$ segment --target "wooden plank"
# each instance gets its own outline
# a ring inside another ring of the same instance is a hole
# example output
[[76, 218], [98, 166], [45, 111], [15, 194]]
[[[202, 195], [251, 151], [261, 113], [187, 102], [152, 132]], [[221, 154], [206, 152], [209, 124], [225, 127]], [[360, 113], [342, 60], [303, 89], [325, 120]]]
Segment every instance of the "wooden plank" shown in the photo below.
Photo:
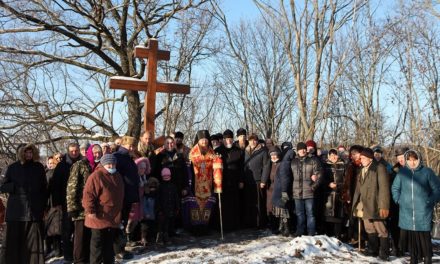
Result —
[[[137, 46], [136, 48], [135, 46], [134, 56], [137, 58], [144, 58], [148, 59], [149, 57], [150, 49], [146, 47], [141, 47]], [[157, 60], [162, 60], [169, 61], [170, 59], [170, 51], [160, 50], [158, 50], [157, 53]]]
[[115, 76], [110, 78], [110, 80], [109, 85], [111, 89], [132, 90], [133, 91], [146, 91], [147, 89], [147, 83], [146, 81], [135, 78], [129, 77], [125, 77]]
[[190, 86], [185, 84], [176, 83], [170, 82], [157, 82], [156, 92], [167, 93], [187, 94], [191, 93], [190, 92]]

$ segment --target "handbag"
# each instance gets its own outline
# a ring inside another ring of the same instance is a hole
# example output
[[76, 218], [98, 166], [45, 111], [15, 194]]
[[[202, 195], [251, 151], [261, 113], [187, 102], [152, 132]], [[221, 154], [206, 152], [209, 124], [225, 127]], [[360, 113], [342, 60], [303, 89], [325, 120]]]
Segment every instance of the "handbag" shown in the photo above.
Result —
[[53, 208], [50, 208], [45, 218], [45, 232], [47, 236], [51, 236], [62, 235], [62, 212], [61, 208], [55, 207], [51, 207]]
[[433, 210], [434, 212], [434, 216], [431, 233], [431, 237], [434, 239], [440, 239], [440, 203], [437, 203]]

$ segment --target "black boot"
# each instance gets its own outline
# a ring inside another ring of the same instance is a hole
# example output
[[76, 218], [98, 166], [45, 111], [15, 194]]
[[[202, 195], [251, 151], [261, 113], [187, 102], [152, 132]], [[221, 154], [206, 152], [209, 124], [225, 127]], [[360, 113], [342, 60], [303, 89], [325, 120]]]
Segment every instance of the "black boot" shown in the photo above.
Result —
[[367, 249], [365, 253], [366, 256], [370, 256], [377, 257], [378, 255], [379, 243], [379, 239], [377, 233], [372, 233], [374, 234], [368, 234], [368, 245]]
[[269, 215], [269, 226], [272, 234], [276, 234], [275, 235], [279, 234], [280, 230], [279, 232], [279, 218], [276, 217], [272, 215]]
[[389, 257], [389, 241], [388, 237], [382, 237], [381, 236], [380, 241], [379, 257], [381, 260], [388, 261]]
[[281, 233], [283, 236], [288, 237], [290, 234], [288, 219], [286, 218], [282, 218], [284, 219], [280, 219], [280, 223], [283, 227]]

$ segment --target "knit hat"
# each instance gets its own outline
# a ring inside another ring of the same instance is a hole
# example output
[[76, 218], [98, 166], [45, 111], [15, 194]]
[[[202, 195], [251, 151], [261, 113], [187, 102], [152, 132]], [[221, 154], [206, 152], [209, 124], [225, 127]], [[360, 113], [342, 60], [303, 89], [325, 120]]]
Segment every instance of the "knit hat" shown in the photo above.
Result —
[[360, 155], [363, 156], [367, 157], [371, 159], [374, 159], [374, 153], [372, 149], [370, 148], [365, 148], [361, 151]]
[[223, 138], [233, 138], [234, 136], [233, 137], [233, 132], [230, 130], [228, 129], [224, 131], [223, 134]]
[[283, 150], [288, 149], [292, 149], [293, 147], [292, 143], [287, 141], [285, 143], [284, 141], [281, 145], [281, 149]]
[[404, 154], [405, 152], [409, 150], [409, 148], [407, 147], [400, 147], [396, 149], [395, 152], [395, 156], [405, 155]]
[[296, 151], [297, 149], [297, 151], [303, 149], [307, 149], [307, 145], [303, 142], [299, 142], [297, 145]]
[[312, 148], [316, 149], [316, 142], [313, 141], [313, 140], [310, 140], [306, 141], [305, 145], [308, 147], [314, 147]]
[[169, 181], [171, 178], [171, 172], [169, 168], [163, 168], [161, 172], [162, 179], [165, 181]]
[[242, 135], [247, 135], [247, 131], [243, 128], [239, 128], [237, 131], [237, 137], [241, 136]]
[[373, 150], [372, 148], [373, 152], [379, 153], [383, 153], [383, 151], [381, 147], [379, 146], [374, 147]]
[[117, 161], [116, 157], [112, 154], [104, 154], [101, 158], [100, 163], [102, 164], [100, 165], [112, 164], [116, 164], [117, 162]]
[[280, 149], [277, 147], [275, 146], [271, 146], [273, 147], [270, 147], [268, 151], [269, 153], [269, 155], [275, 154], [279, 156], [281, 153]]

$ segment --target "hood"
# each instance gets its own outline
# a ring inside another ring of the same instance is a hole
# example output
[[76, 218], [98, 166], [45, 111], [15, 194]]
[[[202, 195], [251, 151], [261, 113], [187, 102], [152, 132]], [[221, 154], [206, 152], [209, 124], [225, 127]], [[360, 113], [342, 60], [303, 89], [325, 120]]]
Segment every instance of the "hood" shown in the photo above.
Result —
[[31, 149], [33, 153], [33, 161], [35, 162], [39, 162], [40, 158], [39, 154], [39, 150], [37, 148], [34, 144], [28, 144], [24, 146], [19, 148], [18, 153], [18, 158], [21, 164], [24, 164], [25, 162], [25, 154], [24, 154], [26, 149]]
[[414, 152], [417, 155], [419, 162], [418, 166], [414, 169], [414, 171], [418, 170], [423, 167], [423, 159], [421, 153], [418, 151], [413, 149], [409, 149], [411, 150], [406, 151], [404, 155], [405, 161], [405, 167], [411, 170], [413, 170], [408, 167], [407, 160], [408, 155], [410, 152]]
[[94, 145], [90, 145], [88, 149], [87, 148], [86, 157], [92, 169], [92, 171], [94, 171], [98, 163], [95, 163], [95, 162], [92, 149], [93, 149], [93, 147], [97, 145], [100, 146], [99, 144], [92, 144]]

